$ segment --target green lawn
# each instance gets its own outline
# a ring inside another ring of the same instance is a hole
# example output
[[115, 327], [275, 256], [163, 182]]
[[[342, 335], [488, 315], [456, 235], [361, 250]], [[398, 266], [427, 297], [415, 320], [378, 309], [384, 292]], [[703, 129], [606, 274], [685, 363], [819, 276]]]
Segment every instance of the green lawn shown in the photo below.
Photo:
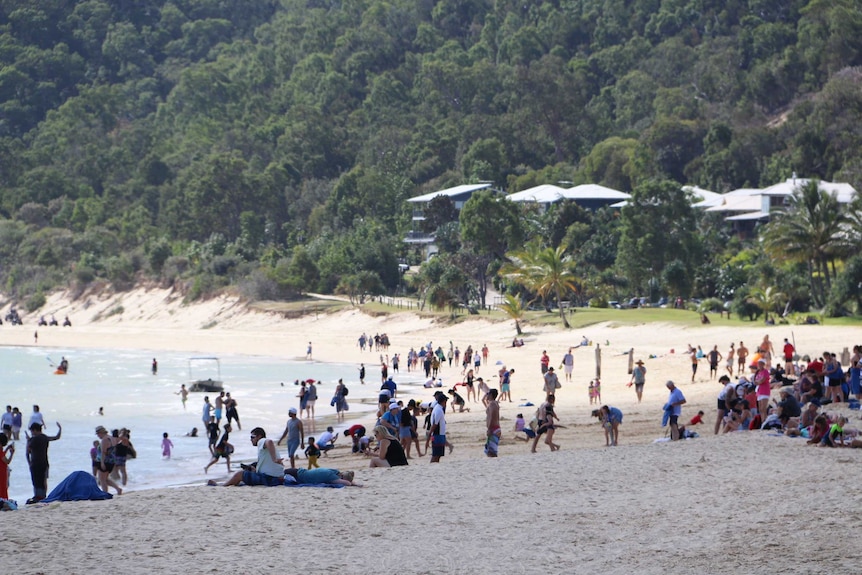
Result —
[[[702, 325], [699, 312], [666, 308], [649, 308], [627, 309], [603, 308], [577, 308], [566, 316], [572, 328], [579, 328], [600, 323], [608, 322], [619, 325], [636, 325], [660, 322], [696, 327]], [[420, 314], [431, 317], [448, 318], [452, 321], [467, 321], [471, 318], [480, 318], [503, 322], [506, 321], [514, 323], [506, 314], [500, 311], [483, 311], [476, 315], [471, 316], [462, 308], [453, 313], [447, 310], [435, 310], [427, 307]], [[526, 313], [521, 322], [523, 328], [533, 325], [563, 325], [557, 312], [531, 311]], [[748, 326], [763, 325], [762, 317], [754, 322], [743, 320], [735, 316], [731, 318], [714, 313], [707, 313], [711, 325]], [[393, 306], [378, 302], [363, 304], [362, 309], [374, 313], [390, 313], [402, 311], [418, 311], [415, 302], [411, 305]], [[827, 325], [846, 326], [855, 326], [862, 325], [862, 317], [819, 318], [816, 314], [811, 314]], [[791, 317], [788, 325], [795, 325], [796, 321]], [[803, 317], [808, 314], [799, 314]]]

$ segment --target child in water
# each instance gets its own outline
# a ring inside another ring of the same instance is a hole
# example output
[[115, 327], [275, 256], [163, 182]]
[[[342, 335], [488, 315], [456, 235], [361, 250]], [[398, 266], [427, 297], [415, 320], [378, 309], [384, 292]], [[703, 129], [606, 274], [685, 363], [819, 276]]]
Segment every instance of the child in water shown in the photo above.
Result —
[[173, 445], [169, 437], [167, 432], [163, 433], [162, 448], [162, 456], [167, 459], [171, 459], [171, 452]]
[[314, 437], [308, 437], [308, 444], [304, 452], [308, 460], [308, 469], [319, 468], [319, 464], [317, 462], [319, 455], [320, 457], [321, 452], [318, 446], [316, 445]]

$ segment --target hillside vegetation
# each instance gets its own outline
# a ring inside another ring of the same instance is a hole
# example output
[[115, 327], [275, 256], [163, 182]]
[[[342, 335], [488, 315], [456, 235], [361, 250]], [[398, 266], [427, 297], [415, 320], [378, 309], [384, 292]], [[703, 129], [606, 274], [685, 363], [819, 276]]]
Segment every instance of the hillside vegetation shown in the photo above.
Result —
[[[717, 191], [773, 184], [792, 175], [862, 184], [862, 13], [854, 0], [568, 0], [525, 2], [474, 0], [84, 0], [0, 0], [0, 275], [4, 291], [38, 308], [43, 293], [68, 282], [81, 287], [103, 278], [121, 289], [145, 278], [182, 285], [193, 298], [233, 284], [254, 300], [288, 298], [308, 290], [354, 294], [416, 289], [437, 303], [484, 304], [484, 286], [509, 251], [533, 236], [549, 247], [563, 244], [580, 267], [579, 297], [605, 299], [641, 291], [729, 298], [743, 286], [802, 276], [779, 287], [801, 308], [827, 300], [811, 301], [807, 258], [784, 262], [753, 244], [733, 243], [717, 224], [684, 213], [683, 257], [665, 258], [633, 275], [632, 251], [617, 254], [626, 215], [581, 213], [564, 205], [548, 214], [521, 214], [466, 221], [450, 214], [434, 226], [444, 253], [438, 268], [408, 282], [399, 274], [398, 261], [419, 261], [400, 241], [411, 223], [405, 198], [450, 185], [487, 180], [510, 193], [544, 182], [600, 183], [623, 191], [671, 189], [687, 182]], [[844, 269], [842, 255], [828, 255], [834, 276]]]

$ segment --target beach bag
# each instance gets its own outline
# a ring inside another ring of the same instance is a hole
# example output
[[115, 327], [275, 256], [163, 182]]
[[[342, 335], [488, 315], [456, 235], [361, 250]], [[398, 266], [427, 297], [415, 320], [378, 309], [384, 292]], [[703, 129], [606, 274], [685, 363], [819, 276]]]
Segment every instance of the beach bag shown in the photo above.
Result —
[[349, 391], [346, 385], [342, 385], [342, 393], [344, 397], [348, 396]]
[[555, 389], [560, 389], [562, 387], [559, 381], [557, 380], [555, 383]]

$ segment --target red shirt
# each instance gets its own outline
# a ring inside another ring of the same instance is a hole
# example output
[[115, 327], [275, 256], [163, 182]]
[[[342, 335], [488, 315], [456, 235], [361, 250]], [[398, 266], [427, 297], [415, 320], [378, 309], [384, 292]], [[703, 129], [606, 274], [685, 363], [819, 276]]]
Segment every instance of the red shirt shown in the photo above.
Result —
[[546, 366], [549, 364], [550, 358], [547, 354], [543, 354], [540, 361], [542, 365]]
[[789, 342], [784, 345], [783, 349], [784, 355], [786, 361], [791, 361], [795, 350], [794, 346]]
[[695, 416], [690, 420], [689, 425], [694, 425], [703, 423], [702, 417], [699, 414]]

